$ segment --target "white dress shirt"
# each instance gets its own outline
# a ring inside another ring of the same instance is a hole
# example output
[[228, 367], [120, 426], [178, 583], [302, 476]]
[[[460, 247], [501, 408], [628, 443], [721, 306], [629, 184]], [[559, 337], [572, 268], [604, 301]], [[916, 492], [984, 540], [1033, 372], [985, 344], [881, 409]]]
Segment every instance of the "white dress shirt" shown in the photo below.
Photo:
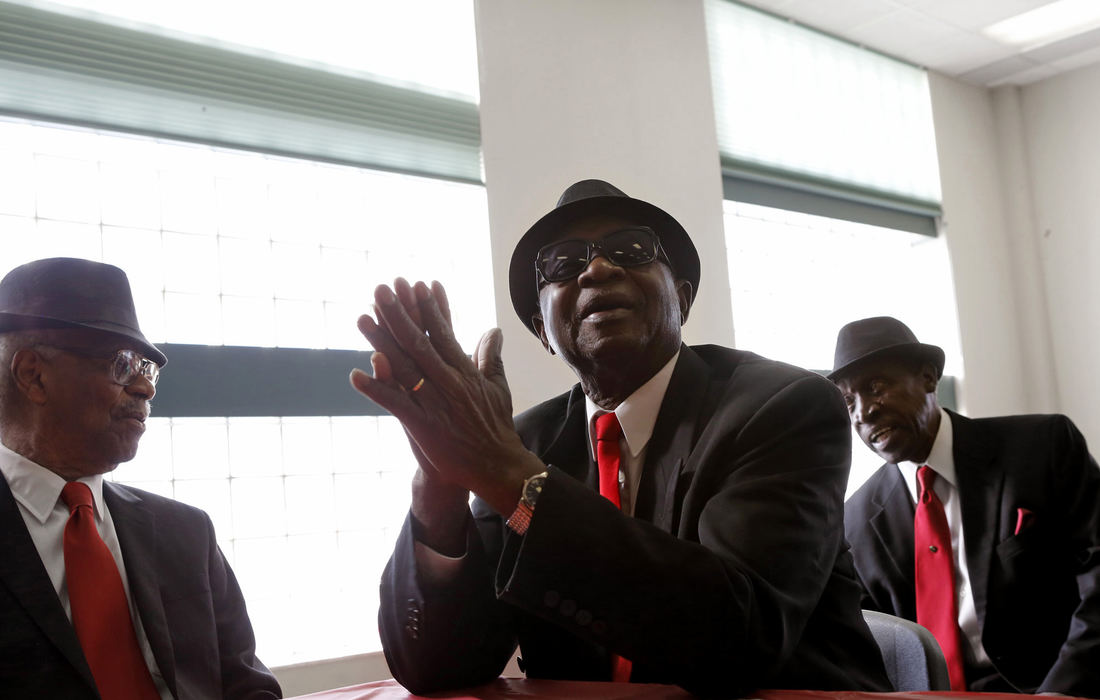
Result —
[[[69, 509], [60, 497], [66, 482], [62, 477], [0, 444], [0, 469], [15, 499], [28, 531], [67, 616], [72, 619], [71, 606], [66, 582], [63, 541], [64, 531], [69, 518]], [[141, 651], [160, 695], [165, 700], [173, 700], [159, 671], [129, 588], [125, 565], [113, 521], [103, 498], [103, 475], [96, 475], [78, 479], [90, 488], [93, 498], [97, 529], [118, 567]]]
[[919, 467], [926, 464], [938, 474], [932, 488], [943, 504], [950, 532], [958, 609], [958, 622], [965, 642], [964, 651], [969, 662], [980, 667], [993, 667], [981, 643], [981, 633], [969, 576], [960, 500], [957, 485], [956, 469], [953, 454], [953, 430], [949, 415], [940, 408], [940, 425], [931, 450], [925, 462], [902, 462], [898, 465], [915, 505], [918, 498], [918, 484], [916, 474]]
[[[673, 357], [651, 378], [614, 409], [622, 430], [620, 441], [620, 472], [619, 477], [621, 510], [628, 515], [633, 515], [648, 443], [652, 435], [653, 429], [679, 354], [679, 349]], [[596, 432], [595, 421], [599, 416], [609, 412], [596, 404], [586, 395], [586, 411], [588, 423], [590, 456], [595, 459]]]

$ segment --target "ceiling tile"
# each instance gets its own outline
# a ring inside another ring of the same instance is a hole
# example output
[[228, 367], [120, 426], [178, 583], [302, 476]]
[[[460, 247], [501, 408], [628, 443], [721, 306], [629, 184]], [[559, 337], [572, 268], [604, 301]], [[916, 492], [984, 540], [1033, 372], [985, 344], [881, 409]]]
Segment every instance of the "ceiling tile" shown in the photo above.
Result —
[[743, 0], [748, 4], [808, 26], [965, 81], [980, 85], [1029, 82], [1047, 77], [1057, 72], [1093, 62], [1094, 50], [1100, 51], [1100, 28], [1020, 55], [1017, 48], [999, 43], [982, 34], [981, 30], [994, 23], [1047, 4], [1053, 0]]
[[897, 0], [911, 9], [941, 20], [958, 28], [978, 31], [994, 23], [1050, 3], [1053, 0]]
[[954, 28], [948, 27], [941, 22], [907, 9], [899, 9], [890, 13], [853, 26], [846, 32], [846, 36], [879, 50], [913, 60], [913, 56], [928, 58], [928, 53], [921, 48], [935, 44], [946, 34], [958, 32]]
[[812, 0], [790, 10], [797, 9], [796, 21], [808, 26], [846, 37], [849, 29], [887, 16], [899, 10], [897, 4], [891, 0], [844, 0], [840, 2], [822, 2], [818, 0]]
[[1015, 55], [1015, 50], [983, 37], [978, 37], [960, 30], [945, 34], [942, 38], [920, 48], [920, 53], [926, 58], [923, 65], [948, 75], [957, 75]]

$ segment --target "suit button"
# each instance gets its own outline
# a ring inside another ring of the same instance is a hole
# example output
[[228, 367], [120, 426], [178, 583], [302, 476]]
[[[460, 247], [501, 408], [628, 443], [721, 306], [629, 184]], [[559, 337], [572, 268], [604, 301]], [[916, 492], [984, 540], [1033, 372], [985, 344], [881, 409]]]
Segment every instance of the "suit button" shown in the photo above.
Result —
[[544, 604], [548, 607], [552, 608], [557, 607], [561, 599], [560, 594], [557, 592], [552, 590], [546, 592], [544, 595]]
[[404, 626], [407, 633], [412, 639], [417, 640], [419, 637], [419, 629], [417, 625], [411, 623]]
[[569, 617], [573, 616], [577, 609], [576, 603], [571, 600], [567, 599], [562, 601], [559, 607], [559, 612], [563, 615]]
[[592, 617], [591, 613], [586, 610], [581, 610], [576, 613], [575, 620], [578, 625], [582, 626], [586, 626], [592, 621]]
[[607, 631], [607, 627], [606, 623], [600, 620], [598, 620], [592, 623], [591, 628], [592, 632], [597, 635], [604, 635]]

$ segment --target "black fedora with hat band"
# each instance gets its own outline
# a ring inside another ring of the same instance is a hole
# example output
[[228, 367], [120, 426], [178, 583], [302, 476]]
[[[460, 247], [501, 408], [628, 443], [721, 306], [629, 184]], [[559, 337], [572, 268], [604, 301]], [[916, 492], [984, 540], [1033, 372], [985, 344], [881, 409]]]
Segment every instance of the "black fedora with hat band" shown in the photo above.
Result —
[[531, 332], [536, 333], [531, 317], [539, 313], [539, 296], [535, 262], [538, 251], [561, 234], [564, 228], [575, 221], [587, 216], [596, 215], [620, 216], [653, 228], [677, 278], [691, 283], [691, 303], [699, 287], [700, 265], [698, 254], [688, 234], [678, 221], [662, 209], [642, 200], [632, 198], [608, 182], [596, 179], [588, 179], [574, 183], [565, 190], [552, 210], [537, 221], [526, 231], [517, 244], [511, 257], [509, 272], [510, 295], [516, 313]]
[[834, 381], [869, 360], [892, 356], [913, 358], [931, 363], [937, 369], [937, 378], [942, 376], [945, 360], [944, 350], [936, 346], [920, 343], [913, 332], [902, 322], [892, 317], [883, 316], [863, 319], [846, 324], [839, 330], [834, 358], [834, 367], [828, 378]]
[[21, 330], [56, 328], [87, 329], [124, 337], [136, 342], [145, 356], [161, 366], [166, 364], [166, 356], [144, 337], [140, 330], [128, 279], [121, 269], [112, 265], [76, 258], [48, 258], [27, 263], [11, 270], [0, 282], [0, 333]]

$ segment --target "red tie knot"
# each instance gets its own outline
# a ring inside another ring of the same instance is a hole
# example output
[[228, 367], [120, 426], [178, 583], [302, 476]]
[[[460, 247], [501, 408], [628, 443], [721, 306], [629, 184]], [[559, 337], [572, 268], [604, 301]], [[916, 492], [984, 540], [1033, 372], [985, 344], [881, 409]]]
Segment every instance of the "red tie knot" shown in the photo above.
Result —
[[918, 468], [917, 473], [918, 482], [920, 487], [920, 497], [922, 501], [927, 502], [931, 497], [931, 490], [935, 481], [937, 474], [934, 470], [927, 465], [924, 465]]
[[86, 484], [78, 481], [71, 481], [64, 486], [61, 495], [62, 499], [70, 510], [71, 514], [78, 508], [82, 506], [92, 507], [93, 499], [90, 489]]
[[622, 434], [622, 429], [615, 413], [611, 412], [600, 415], [596, 419], [596, 437], [597, 441], [601, 441], [610, 440], [617, 441]]

